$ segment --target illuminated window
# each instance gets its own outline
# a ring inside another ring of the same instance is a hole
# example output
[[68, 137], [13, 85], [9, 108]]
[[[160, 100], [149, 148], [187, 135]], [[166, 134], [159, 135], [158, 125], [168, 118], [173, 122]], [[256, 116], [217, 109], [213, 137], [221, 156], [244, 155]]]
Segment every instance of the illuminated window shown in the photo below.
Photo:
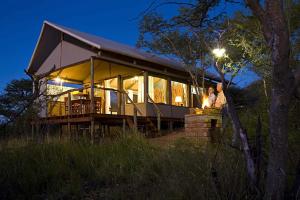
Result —
[[[142, 103], [144, 100], [144, 77], [142, 76], [137, 76], [127, 79], [124, 80], [123, 83], [124, 90], [128, 93], [128, 95], [134, 103]], [[128, 102], [129, 104], [129, 101]]]
[[[118, 109], [117, 96], [117, 92], [112, 90], [105, 90], [105, 113], [108, 114], [117, 114]], [[118, 80], [117, 78], [114, 78], [106, 80], [105, 79], [104, 84], [105, 88], [117, 89], [118, 84]]]
[[166, 103], [167, 84], [167, 80], [161, 78], [150, 76], [149, 77], [149, 87], [148, 89], [149, 95], [155, 103]]
[[183, 83], [172, 81], [171, 81], [172, 99], [172, 105], [183, 106], [187, 106], [187, 100], [188, 102], [187, 93], [187, 85]]

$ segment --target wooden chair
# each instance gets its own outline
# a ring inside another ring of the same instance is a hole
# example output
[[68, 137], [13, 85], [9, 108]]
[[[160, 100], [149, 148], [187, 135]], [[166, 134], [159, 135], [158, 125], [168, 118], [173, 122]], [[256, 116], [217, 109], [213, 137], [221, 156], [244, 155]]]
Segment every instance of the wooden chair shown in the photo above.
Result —
[[100, 97], [94, 97], [95, 105], [95, 112], [97, 113], [101, 113], [102, 98]]
[[64, 104], [65, 110], [65, 114], [66, 116], [69, 112], [69, 110], [68, 106], [69, 108], [68, 103], [68, 97], [64, 97]]

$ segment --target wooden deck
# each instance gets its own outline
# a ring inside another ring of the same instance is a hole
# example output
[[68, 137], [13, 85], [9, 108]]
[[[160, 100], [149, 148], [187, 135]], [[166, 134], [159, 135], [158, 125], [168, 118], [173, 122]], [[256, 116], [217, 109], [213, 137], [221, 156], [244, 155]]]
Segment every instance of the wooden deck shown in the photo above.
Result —
[[[123, 119], [127, 120], [129, 119], [133, 120], [134, 117], [129, 115], [121, 115], [101, 114], [78, 114], [80, 115], [75, 115], [57, 116], [41, 118], [38, 120], [33, 122], [33, 124], [57, 124], [78, 123], [84, 123], [91, 122], [92, 120], [103, 123], [114, 124], [118, 125], [119, 123], [123, 121]], [[162, 123], [164, 121], [168, 121], [184, 123], [184, 118], [176, 118], [162, 117], [161, 119]], [[156, 121], [157, 121], [157, 117], [151, 117], [137, 116], [138, 123], [141, 122], [141, 123], [147, 120]]]
[[[61, 116], [53, 117], [46, 117], [32, 122], [33, 127], [39, 129], [42, 127], [60, 126], [62, 130], [65, 126], [68, 134], [73, 127], [88, 127], [90, 132], [93, 128], [96, 133], [97, 129], [101, 129], [101, 127], [119, 127], [124, 130], [132, 129], [136, 129], [140, 132], [145, 134], [145, 136], [154, 137], [162, 134], [162, 132], [171, 131], [175, 128], [183, 128], [184, 124], [184, 118], [171, 118], [163, 117], [158, 121], [157, 117], [151, 117], [137, 116], [135, 125], [134, 116], [122, 115], [100, 114], [82, 114], [78, 115]], [[157, 124], [160, 123], [160, 130], [157, 129]], [[89, 133], [92, 135], [94, 133]]]

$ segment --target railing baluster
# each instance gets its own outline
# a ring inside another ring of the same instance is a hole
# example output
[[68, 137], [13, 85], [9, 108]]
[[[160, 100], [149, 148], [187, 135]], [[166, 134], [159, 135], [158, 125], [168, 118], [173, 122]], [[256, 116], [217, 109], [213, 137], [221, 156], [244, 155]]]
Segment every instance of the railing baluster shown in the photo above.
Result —
[[156, 108], [157, 120], [157, 127], [159, 133], [161, 129], [161, 116], [162, 114], [159, 108], [150, 96], [148, 93], [147, 96], [148, 98], [154, 106], [155, 110]]

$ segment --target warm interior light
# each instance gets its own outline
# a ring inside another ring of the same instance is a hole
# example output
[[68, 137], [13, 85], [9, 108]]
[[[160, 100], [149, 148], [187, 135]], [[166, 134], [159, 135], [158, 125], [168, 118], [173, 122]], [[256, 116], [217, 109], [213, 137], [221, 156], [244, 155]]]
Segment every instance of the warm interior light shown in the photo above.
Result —
[[63, 83], [63, 79], [62, 79], [58, 77], [57, 76], [54, 80], [55, 82], [59, 84]]
[[137, 81], [138, 81], [138, 76], [134, 76], [134, 80]]
[[175, 99], [176, 104], [177, 103], [181, 103], [182, 101], [182, 97], [180, 96], [176, 96]]
[[226, 51], [224, 48], [217, 48], [213, 50], [212, 53], [218, 58], [220, 58], [224, 56]]
[[204, 95], [202, 99], [202, 109], [207, 108], [209, 108], [210, 107], [209, 102], [208, 96]]

